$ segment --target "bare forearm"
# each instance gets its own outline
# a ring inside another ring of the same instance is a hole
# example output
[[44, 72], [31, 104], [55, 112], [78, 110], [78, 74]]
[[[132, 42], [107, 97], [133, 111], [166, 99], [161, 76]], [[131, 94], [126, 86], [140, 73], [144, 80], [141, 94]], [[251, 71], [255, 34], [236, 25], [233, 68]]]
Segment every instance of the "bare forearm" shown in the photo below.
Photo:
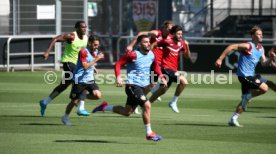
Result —
[[100, 60], [97, 58], [91, 62], [87, 63], [84, 63], [83, 66], [84, 70], [86, 70], [92, 66], [98, 61]]
[[234, 50], [237, 50], [238, 49], [238, 45], [236, 44], [231, 44], [233, 45], [229, 45], [223, 52], [220, 56], [219, 59], [222, 60], [231, 52]]

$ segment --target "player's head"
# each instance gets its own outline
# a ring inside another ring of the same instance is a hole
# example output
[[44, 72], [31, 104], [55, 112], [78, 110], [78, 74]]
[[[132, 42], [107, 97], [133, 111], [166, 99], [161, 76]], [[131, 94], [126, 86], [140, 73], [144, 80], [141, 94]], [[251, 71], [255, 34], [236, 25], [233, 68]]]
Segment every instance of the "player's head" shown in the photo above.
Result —
[[86, 33], [86, 29], [87, 27], [85, 22], [83, 21], [77, 21], [75, 24], [75, 28], [78, 34], [80, 34], [84, 35]]
[[161, 26], [161, 30], [163, 35], [162, 37], [164, 38], [167, 37], [167, 36], [169, 33], [171, 29], [174, 25], [174, 23], [173, 22], [169, 20], [165, 20]]
[[183, 28], [181, 26], [177, 25], [176, 25], [174, 26], [173, 26], [170, 32], [173, 36], [173, 38], [177, 41], [181, 40], [183, 35]]
[[262, 30], [258, 25], [257, 27], [256, 25], [252, 27], [250, 31], [250, 34], [252, 38], [253, 42], [258, 42], [256, 43], [261, 42], [262, 42], [263, 35], [262, 34]]
[[100, 38], [98, 36], [94, 35], [90, 35], [88, 41], [88, 45], [90, 48], [90, 50], [94, 51], [99, 48], [100, 44]]
[[137, 39], [137, 43], [140, 49], [140, 51], [145, 52], [151, 51], [150, 50], [150, 46], [151, 48], [150, 43], [150, 39], [148, 35], [140, 35]]

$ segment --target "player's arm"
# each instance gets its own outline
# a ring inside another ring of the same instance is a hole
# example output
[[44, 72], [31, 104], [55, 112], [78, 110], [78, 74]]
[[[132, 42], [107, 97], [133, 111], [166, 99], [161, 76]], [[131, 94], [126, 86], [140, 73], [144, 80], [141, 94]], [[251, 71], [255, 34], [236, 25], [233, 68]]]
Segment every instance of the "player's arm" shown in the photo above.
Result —
[[189, 42], [186, 40], [184, 40], [185, 49], [184, 52], [185, 50], [184, 54], [185, 58], [189, 58], [190, 60], [191, 54], [189, 46]]
[[127, 47], [126, 50], [128, 52], [133, 50], [133, 48], [137, 41], [137, 38], [142, 35], [147, 35], [151, 37], [156, 37], [158, 34], [159, 33], [155, 30], [151, 30], [153, 31], [143, 31], [138, 33], [138, 34]]
[[242, 51], [247, 53], [248, 54], [252, 54], [250, 53], [251, 51], [251, 47], [249, 43], [243, 43], [239, 44], [232, 44], [227, 47], [222, 53], [218, 59], [216, 60], [215, 65], [216, 67], [220, 68], [222, 63], [222, 62], [227, 55], [234, 50], [238, 51]]
[[83, 69], [86, 70], [90, 67], [92, 66], [92, 68], [94, 64], [101, 59], [104, 58], [104, 54], [102, 52], [98, 54], [92, 62], [88, 62], [86, 61], [87, 55], [87, 51], [86, 53], [85, 49], [81, 49], [83, 50], [80, 50], [80, 59]]
[[273, 51], [272, 54], [269, 50], [269, 55], [267, 59], [264, 52], [263, 53], [261, 58], [261, 62], [262, 66], [270, 66], [274, 68], [276, 68], [276, 63], [274, 61], [274, 57], [275, 59], [276, 55]]
[[164, 39], [160, 40], [162, 41], [155, 42], [151, 44], [151, 49], [153, 49], [157, 47], [159, 47], [166, 48], [164, 47], [169, 46], [169, 43]]
[[154, 72], [159, 76], [162, 81], [162, 84], [165, 86], [163, 87], [167, 87], [167, 83], [166, 79], [162, 73], [161, 69], [157, 61], [155, 61], [152, 63], [154, 70]]
[[67, 34], [59, 35], [52, 39], [49, 45], [48, 46], [48, 47], [44, 53], [43, 58], [44, 56], [44, 60], [47, 60], [49, 56], [49, 54], [56, 42], [65, 42], [65, 41], [69, 42], [69, 43], [73, 41], [75, 37], [73, 33], [71, 34]]
[[125, 65], [125, 64], [129, 62], [133, 62], [137, 57], [136, 53], [134, 52], [128, 52], [124, 54], [115, 64], [115, 68], [114, 68], [116, 79], [116, 85], [117, 87], [121, 87], [123, 84], [123, 80], [121, 76], [121, 67]]
[[98, 74], [98, 69], [94, 66], [93, 65], [94, 69], [94, 74]]
[[151, 44], [151, 50], [155, 49], [155, 47], [156, 49], [158, 45], [157, 42], [155, 42]]

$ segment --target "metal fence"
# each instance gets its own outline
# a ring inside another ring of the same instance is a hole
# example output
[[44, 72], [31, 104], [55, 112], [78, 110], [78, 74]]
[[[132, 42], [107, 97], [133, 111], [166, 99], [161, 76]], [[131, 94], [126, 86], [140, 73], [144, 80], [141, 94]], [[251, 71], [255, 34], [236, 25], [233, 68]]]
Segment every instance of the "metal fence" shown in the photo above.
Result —
[[[173, 13], [172, 18], [176, 23], [185, 26], [185, 34], [192, 44], [217, 43], [223, 44], [225, 40], [234, 41], [240, 39], [229, 40], [225, 38], [202, 38], [200, 37], [210, 29], [211, 22], [210, 17], [214, 18], [213, 23], [215, 28], [226, 16], [238, 13], [253, 14], [271, 15], [276, 16], [276, 0], [262, 0], [258, 1], [248, 0], [241, 1], [237, 0], [201, 0], [197, 1], [181, 0], [171, 0], [167, 1], [155, 0], [82, 0], [80, 1], [72, 0], [0, 0], [0, 55], [3, 59], [0, 59], [0, 66], [10, 69], [10, 66], [19, 66], [19, 64], [15, 65], [13, 59], [18, 59], [18, 50], [23, 49], [12, 46], [12, 42], [17, 42], [24, 39], [31, 45], [26, 47], [26, 51], [21, 55], [32, 56], [32, 48], [36, 42], [31, 40], [38, 40], [46, 37], [74, 31], [74, 25], [76, 21], [81, 20], [87, 21], [88, 29], [87, 34], [92, 33], [98, 35], [102, 40], [102, 45], [107, 54], [104, 63], [110, 66], [116, 61], [130, 40], [140, 29], [138, 25], [144, 22], [135, 20], [145, 15], [152, 20], [147, 30], [159, 28], [160, 22], [170, 18], [161, 17], [162, 14], [168, 14], [172, 12], [163, 12], [164, 8], [160, 9], [159, 5], [168, 8], [171, 3]], [[32, 58], [26, 60], [24, 66], [31, 66], [32, 71], [35, 66], [42, 66], [43, 63], [36, 65], [35, 61], [35, 57], [40, 55], [44, 49], [39, 49], [35, 46], [34, 51], [34, 64]], [[57, 44], [55, 51], [56, 54], [53, 59], [51, 66], [57, 66], [56, 63], [60, 60], [62, 44]], [[213, 2], [213, 13], [211, 16], [211, 2]], [[273, 44], [276, 40], [269, 40]], [[47, 43], [40, 43], [39, 45], [46, 45]], [[276, 19], [274, 21], [276, 26]], [[164, 3], [169, 5], [163, 5]]]

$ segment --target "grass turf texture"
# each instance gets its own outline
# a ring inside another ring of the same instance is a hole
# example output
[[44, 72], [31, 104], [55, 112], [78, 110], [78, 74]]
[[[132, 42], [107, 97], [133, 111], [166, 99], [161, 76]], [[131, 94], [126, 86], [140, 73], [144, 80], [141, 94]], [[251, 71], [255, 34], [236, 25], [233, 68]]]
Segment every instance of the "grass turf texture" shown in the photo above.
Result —
[[[240, 85], [237, 80], [236, 76], [233, 76], [233, 85], [194, 85], [190, 84], [184, 91], [178, 101], [180, 113], [175, 115], [168, 106], [168, 102], [172, 98], [175, 88], [175, 83], [166, 94], [162, 96], [162, 102], [155, 102], [152, 106], [152, 127], [155, 132], [163, 137], [162, 141], [158, 142], [146, 141], [144, 127], [142, 122], [141, 115], [132, 115], [129, 117], [125, 117], [112, 113], [97, 113], [93, 114], [88, 117], [80, 117], [76, 115], [76, 107], [72, 112], [70, 118], [74, 126], [64, 126], [61, 122], [61, 117], [69, 100], [70, 87], [47, 106], [46, 117], [40, 117], [38, 101], [48, 95], [59, 82], [60, 77], [56, 83], [51, 85], [44, 82], [43, 76], [45, 72], [14, 72], [10, 73], [2, 72], [0, 74], [0, 153], [26, 153], [30, 154], [43, 153], [112, 153], [116, 153], [120, 154], [125, 153], [131, 154], [138, 153], [162, 153], [167, 154], [178, 153], [208, 153], [212, 154], [217, 153], [263, 153], [270, 154], [275, 153], [276, 149], [276, 94], [270, 90], [268, 93], [252, 100], [247, 112], [240, 117], [239, 122], [245, 127], [241, 128], [230, 127], [227, 123], [235, 108], [240, 99]], [[96, 101], [86, 100], [86, 109], [91, 110], [102, 101], [105, 100], [111, 104], [124, 105], [126, 98], [123, 88], [116, 88], [114, 85], [102, 84], [99, 86], [102, 92], [103, 98]], [[276, 76], [265, 76], [269, 79], [276, 82]]]

